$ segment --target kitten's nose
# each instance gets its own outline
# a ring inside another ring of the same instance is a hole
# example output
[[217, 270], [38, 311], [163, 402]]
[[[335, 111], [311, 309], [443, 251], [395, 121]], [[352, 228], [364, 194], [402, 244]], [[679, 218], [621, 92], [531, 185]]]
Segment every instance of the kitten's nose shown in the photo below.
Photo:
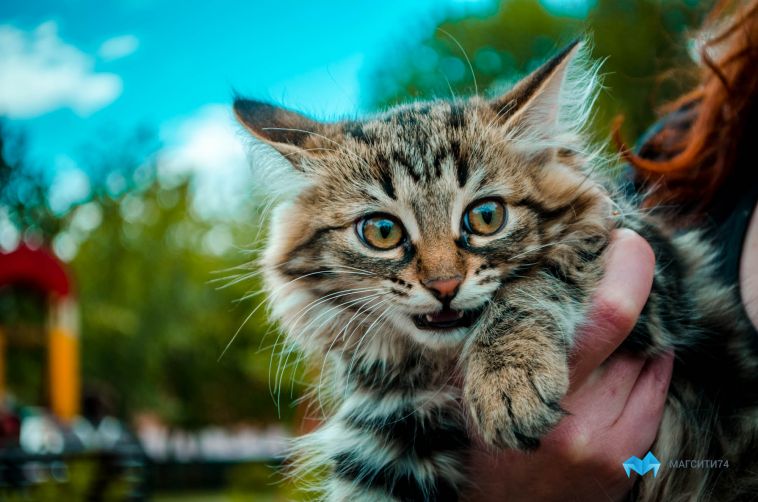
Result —
[[436, 298], [444, 303], [449, 302], [455, 296], [462, 281], [460, 276], [452, 277], [422, 281], [422, 284], [428, 289], [429, 289]]

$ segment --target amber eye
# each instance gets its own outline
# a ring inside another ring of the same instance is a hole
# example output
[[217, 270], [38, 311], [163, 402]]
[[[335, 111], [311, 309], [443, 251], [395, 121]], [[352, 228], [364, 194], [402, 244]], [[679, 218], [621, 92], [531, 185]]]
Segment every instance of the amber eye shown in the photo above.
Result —
[[403, 241], [405, 234], [402, 225], [392, 217], [382, 214], [370, 215], [358, 221], [356, 227], [358, 235], [363, 242], [370, 247], [381, 250], [387, 250], [395, 248]]
[[496, 199], [486, 199], [476, 202], [469, 207], [464, 214], [463, 221], [464, 230], [468, 233], [485, 236], [491, 235], [499, 231], [504, 225], [506, 218], [506, 210], [502, 202]]

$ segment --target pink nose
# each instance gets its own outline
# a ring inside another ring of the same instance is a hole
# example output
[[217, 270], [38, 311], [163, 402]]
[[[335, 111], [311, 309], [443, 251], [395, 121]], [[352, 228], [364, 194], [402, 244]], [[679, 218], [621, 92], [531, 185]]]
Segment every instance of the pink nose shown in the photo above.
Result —
[[435, 297], [441, 301], [444, 300], [450, 300], [455, 296], [462, 281], [460, 277], [449, 277], [451, 278], [436, 279], [429, 281], [423, 281], [423, 285], [432, 292]]

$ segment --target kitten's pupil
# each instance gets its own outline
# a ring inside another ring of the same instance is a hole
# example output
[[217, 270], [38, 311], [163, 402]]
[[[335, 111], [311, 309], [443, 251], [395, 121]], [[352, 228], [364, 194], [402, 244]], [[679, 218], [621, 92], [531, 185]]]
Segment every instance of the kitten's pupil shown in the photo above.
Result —
[[464, 229], [468, 232], [480, 235], [491, 235], [497, 232], [504, 225], [506, 212], [505, 208], [500, 200], [489, 200], [479, 201], [464, 214], [463, 223]]
[[388, 217], [381, 215], [371, 215], [359, 221], [356, 229], [361, 240], [370, 247], [382, 250], [388, 250], [393, 248], [400, 244], [403, 238], [404, 234], [401, 224]]

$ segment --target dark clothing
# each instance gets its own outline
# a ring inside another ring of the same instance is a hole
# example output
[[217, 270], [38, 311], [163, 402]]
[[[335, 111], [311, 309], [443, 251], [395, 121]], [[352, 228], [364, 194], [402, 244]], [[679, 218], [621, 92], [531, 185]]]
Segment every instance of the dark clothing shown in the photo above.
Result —
[[724, 197], [720, 198], [717, 211], [709, 212], [710, 220], [710, 233], [714, 242], [720, 249], [722, 258], [721, 269], [725, 281], [731, 284], [739, 284], [739, 270], [742, 251], [752, 214], [758, 201], [758, 183], [754, 183], [750, 186], [746, 187], [744, 191], [736, 197]]
[[[745, 164], [754, 160], [745, 155], [738, 155], [737, 159], [740, 168], [734, 169], [717, 190], [711, 202], [703, 212], [701, 220], [702, 227], [719, 251], [721, 259], [719, 263], [720, 276], [726, 284], [733, 285], [739, 289], [739, 278], [741, 257], [747, 232], [753, 211], [758, 203], [758, 166]], [[637, 155], [650, 160], [661, 161], [666, 160], [665, 149], [659, 147], [673, 138], [682, 138], [682, 132], [690, 127], [697, 113], [697, 103], [690, 103], [664, 117], [643, 135]], [[754, 334], [758, 337], [758, 332], [753, 325]], [[645, 191], [641, 186], [635, 186], [639, 190]], [[744, 311], [744, 305], [740, 296], [741, 303]]]

